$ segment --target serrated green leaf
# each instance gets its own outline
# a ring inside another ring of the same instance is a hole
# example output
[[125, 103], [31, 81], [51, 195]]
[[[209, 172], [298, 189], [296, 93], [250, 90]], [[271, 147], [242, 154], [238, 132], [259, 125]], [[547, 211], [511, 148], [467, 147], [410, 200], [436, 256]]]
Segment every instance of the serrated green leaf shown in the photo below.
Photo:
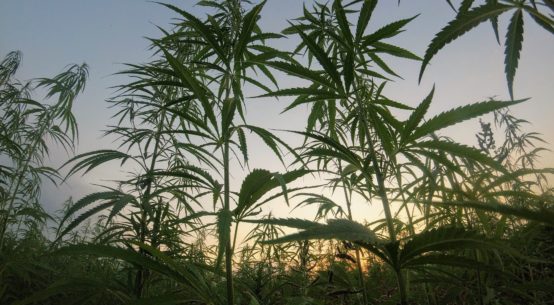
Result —
[[411, 133], [415, 132], [416, 128], [420, 123], [423, 119], [428, 110], [433, 97], [435, 88], [433, 87], [431, 91], [428, 95], [416, 108], [412, 113], [404, 125], [401, 135], [401, 140], [407, 139]]
[[375, 42], [371, 44], [374, 48], [372, 51], [376, 53], [385, 53], [394, 56], [409, 59], [416, 60], [420, 60], [422, 59], [418, 56], [407, 50], [400, 47], [389, 44], [388, 44], [381, 42]]
[[242, 125], [236, 127], [240, 128], [244, 128], [248, 129], [253, 132], [262, 139], [265, 144], [271, 149], [283, 164], [285, 164], [283, 158], [282, 153], [280, 147], [283, 147], [290, 153], [299, 161], [300, 157], [292, 147], [291, 147], [285, 142], [270, 132], [262, 128], [250, 125]]
[[468, 11], [471, 7], [474, 1], [475, 0], [463, 0], [458, 10], [458, 13], [464, 13]]
[[185, 11], [180, 9], [174, 5], [157, 2], [157, 3], [166, 7], [178, 13], [187, 19], [190, 23], [206, 41], [210, 46], [218, 55], [223, 62], [226, 63], [226, 57], [225, 53], [222, 48], [219, 44], [214, 34], [207, 25], [193, 15]]
[[356, 41], [360, 41], [366, 29], [371, 18], [371, 16], [376, 6], [378, 1], [376, 0], [364, 0], [360, 12], [358, 19], [358, 22], [356, 28]]
[[396, 108], [404, 110], [414, 110], [414, 108], [410, 106], [404, 104], [390, 99], [381, 97], [381, 98], [372, 101], [372, 103], [382, 105], [384, 106]]
[[524, 6], [524, 10], [533, 18], [536, 23], [552, 34], [554, 34], [554, 17], [549, 17], [541, 13], [537, 10], [534, 8], [528, 6]]
[[417, 139], [442, 129], [464, 121], [470, 119], [492, 112], [496, 110], [514, 105], [526, 101], [526, 99], [521, 100], [501, 102], [503, 101], [494, 101], [494, 100], [482, 102], [459, 107], [439, 114], [419, 126], [412, 134], [411, 139]]
[[59, 224], [61, 228], [61, 226], [70, 218], [80, 210], [84, 208], [97, 201], [105, 200], [109, 200], [111, 201], [119, 199], [121, 196], [125, 196], [125, 194], [118, 191], [106, 191], [104, 192], [98, 192], [90, 194], [82, 198], [69, 207], [66, 212]]
[[[495, 38], [498, 44], [500, 44], [499, 32], [498, 27], [498, 17], [496, 16], [497, 17], [493, 17], [490, 19], [491, 25], [492, 28], [495, 36]], [[497, 0], [486, 0], [486, 3], [491, 4], [495, 4], [499, 1]]]
[[410, 238], [399, 253], [399, 263], [404, 266], [412, 260], [430, 252], [439, 252], [457, 249], [485, 249], [485, 250], [502, 248], [513, 251], [507, 247], [491, 241], [474, 231], [469, 231], [463, 228], [451, 227], [442, 227], [420, 233]]
[[432, 149], [449, 154], [449, 155], [461, 158], [465, 158], [482, 164], [490, 166], [492, 168], [505, 173], [506, 169], [499, 162], [490, 157], [479, 150], [462, 144], [457, 143], [438, 140], [432, 140], [430, 141], [417, 142], [416, 146], [422, 148]]
[[160, 45], [159, 46], [158, 46], [163, 53], [165, 57], [172, 68], [176, 70], [177, 74], [184, 84], [187, 84], [196, 97], [201, 103], [205, 114], [213, 125], [213, 126], [217, 126], [215, 115], [213, 111], [213, 107], [209, 101], [207, 97], [207, 91], [205, 87], [201, 82], [197, 80], [192, 71], [190, 70], [184, 65], [176, 58], [172, 55], [171, 55], [167, 49]]
[[296, 76], [313, 82], [323, 86], [329, 89], [334, 88], [334, 85], [318, 71], [312, 70], [295, 63], [290, 63], [279, 61], [266, 61], [268, 62], [263, 62], [263, 64], [274, 68], [284, 72], [290, 75]]
[[231, 250], [227, 248], [230, 243], [230, 239], [232, 220], [232, 215], [230, 211], [224, 209], [220, 209], [217, 214], [217, 226], [216, 228], [218, 240], [218, 253], [215, 266], [218, 270], [223, 259], [225, 252]]
[[337, 99], [342, 97], [332, 92], [320, 89], [308, 87], [309, 88], [293, 88], [283, 89], [272, 92], [262, 95], [256, 97], [271, 97], [286, 96], [309, 95], [320, 97], [322, 99]]
[[518, 9], [511, 18], [506, 35], [505, 48], [505, 72], [507, 80], [510, 96], [513, 100], [513, 84], [516, 72], [518, 65], [520, 54], [522, 48], [523, 36], [523, 15], [522, 10]]
[[269, 171], [262, 169], [255, 169], [247, 175], [243, 181], [240, 189], [238, 202], [237, 207], [234, 212], [237, 217], [239, 216], [248, 209], [248, 207], [255, 203], [264, 193], [260, 191], [263, 187], [271, 181], [273, 176]]
[[80, 154], [72, 158], [63, 164], [60, 168], [62, 168], [73, 162], [78, 161], [75, 165], [71, 168], [66, 176], [66, 179], [79, 171], [85, 169], [84, 174], [90, 171], [96, 167], [110, 161], [114, 160], [121, 159], [121, 166], [129, 159], [133, 157], [125, 153], [114, 150], [99, 150], [91, 152]]
[[380, 40], [392, 37], [399, 33], [402, 28], [420, 15], [416, 15], [416, 16], [409, 18], [396, 21], [386, 25], [382, 27], [373, 33], [363, 37], [363, 41], [362, 46], [365, 47], [369, 46], [376, 42], [380, 41]]
[[554, 175], [554, 168], [535, 169], [531, 169], [523, 168], [505, 174], [499, 177], [495, 177], [489, 184], [477, 186], [477, 189], [483, 192], [487, 192], [505, 183], [516, 181], [521, 177], [529, 175], [552, 174]]
[[515, 276], [507, 272], [503, 271], [491, 264], [486, 264], [476, 260], [461, 256], [441, 254], [431, 254], [429, 255], [425, 255], [412, 259], [407, 263], [403, 265], [404, 268], [425, 267], [429, 265], [434, 265], [454, 267], [469, 269], [476, 269], [481, 272], [485, 272], [493, 274], [496, 276], [501, 276], [510, 279], [515, 280]]
[[434, 202], [421, 202], [424, 203], [440, 206], [440, 205], [467, 208], [478, 209], [491, 212], [498, 213], [502, 215], [507, 215], [519, 217], [524, 219], [536, 221], [554, 226], [554, 211], [546, 209], [535, 210], [527, 208], [514, 207], [503, 204], [484, 202], [486, 203], [475, 201], [452, 201], [438, 202], [432, 201]]
[[107, 209], [111, 207], [115, 204], [115, 201], [109, 201], [104, 203], [103, 203], [92, 208], [84, 212], [77, 217], [66, 226], [63, 231], [59, 233], [55, 241], [56, 242], [60, 240], [68, 233], [74, 229], [78, 226], [84, 221], [88, 219], [94, 215]]
[[243, 220], [244, 222], [253, 223], [257, 223], [273, 225], [283, 226], [300, 229], [308, 229], [310, 228], [323, 226], [325, 225], [319, 223], [307, 220], [295, 218], [288, 218], [284, 219], [276, 218], [266, 218], [268, 219], [248, 220]]
[[382, 243], [372, 230], [358, 223], [350, 220], [342, 219], [330, 219], [326, 225], [319, 224], [307, 228], [300, 232], [265, 242], [266, 243], [278, 243], [316, 239], [333, 239], [354, 241], [358, 241], [373, 244], [378, 244]]
[[372, 52], [367, 53], [367, 55], [371, 58], [374, 63], [384, 71], [394, 76], [401, 78], [401, 77], [392, 70], [378, 55]]
[[243, 130], [239, 128], [240, 129], [236, 129], [238, 135], [239, 143], [239, 148], [243, 155], [243, 159], [245, 163], [248, 163], [249, 158], [248, 157], [248, 149], [246, 139], [246, 137]]
[[472, 9], [467, 12], [460, 14], [445, 27], [437, 33], [427, 48], [422, 63], [419, 76], [420, 83], [426, 67], [432, 58], [446, 45], [464, 34], [481, 23], [495, 17], [512, 8], [511, 6], [498, 3], [490, 3]]

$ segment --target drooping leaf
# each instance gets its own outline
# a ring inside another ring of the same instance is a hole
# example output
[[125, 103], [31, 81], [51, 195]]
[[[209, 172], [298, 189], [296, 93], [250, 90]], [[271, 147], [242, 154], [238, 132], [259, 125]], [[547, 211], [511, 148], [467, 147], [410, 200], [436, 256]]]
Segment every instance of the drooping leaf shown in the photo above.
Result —
[[62, 168], [73, 162], [78, 161], [70, 170], [67, 175], [67, 177], [71, 176], [81, 170], [85, 170], [84, 173], [86, 173], [98, 166], [110, 161], [113, 160], [121, 159], [121, 166], [129, 159], [134, 159], [133, 157], [125, 153], [114, 150], [99, 150], [81, 154], [80, 154], [72, 158], [63, 164], [61, 167]]
[[374, 232], [359, 223], [350, 220], [342, 219], [330, 219], [326, 225], [317, 225], [305, 229], [297, 233], [288, 235], [283, 237], [268, 241], [265, 243], [278, 243], [316, 239], [333, 239], [353, 241], [358, 241], [373, 244], [380, 244], [381, 242]]
[[255, 169], [246, 176], [242, 183], [241, 188], [239, 193], [239, 197], [237, 207], [234, 212], [236, 216], [240, 216], [246, 209], [257, 201], [260, 197], [264, 195], [262, 192], [259, 192], [264, 186], [270, 182], [273, 176], [269, 171], [261, 169]]
[[485, 193], [491, 191], [495, 188], [503, 184], [512, 182], [516, 182], [525, 177], [531, 175], [539, 175], [550, 174], [554, 175], [554, 168], [534, 169], [527, 168], [523, 168], [513, 171], [509, 172], [503, 175], [498, 177], [494, 177], [494, 180], [484, 185], [480, 185], [476, 186], [476, 190], [481, 191], [479, 192]]
[[60, 222], [60, 228], [66, 221], [73, 216], [79, 211], [84, 208], [97, 201], [106, 200], [113, 200], [119, 198], [123, 193], [116, 191], [106, 191], [104, 192], [98, 192], [90, 194], [82, 198], [69, 207], [64, 216]]
[[214, 296], [206, 286], [205, 282], [198, 273], [194, 271], [190, 266], [182, 267], [182, 264], [176, 262], [162, 253], [158, 250], [148, 245], [137, 243], [140, 248], [144, 249], [154, 257], [147, 256], [131, 250], [106, 245], [81, 244], [64, 247], [54, 252], [55, 255], [89, 255], [99, 257], [105, 257], [122, 260], [128, 263], [141, 266], [145, 268], [159, 273], [188, 286], [194, 294], [204, 300], [209, 302]]
[[236, 113], [237, 105], [237, 104], [241, 102], [237, 99], [235, 98], [230, 98], [224, 101], [223, 100], [223, 105], [221, 113], [221, 129], [225, 136], [225, 137], [229, 136], [231, 127], [232, 126], [234, 117]]
[[455, 227], [442, 227], [425, 231], [414, 236], [406, 243], [399, 254], [399, 261], [403, 266], [408, 265], [410, 261], [430, 252], [439, 252], [457, 249], [483, 249], [488, 250], [501, 248], [512, 253], [514, 250], [498, 243], [491, 241], [474, 231], [469, 231], [463, 228]]
[[501, 214], [502, 215], [507, 215], [519, 217], [524, 219], [536, 221], [551, 225], [554, 225], [554, 211], [546, 209], [535, 210], [527, 208], [514, 207], [504, 204], [498, 204], [498, 203], [470, 201], [466, 200], [467, 201], [456, 201], [434, 202], [427, 202], [427, 203], [438, 206], [442, 205], [446, 206], [461, 207], [477, 209]]
[[492, 18], [496, 17], [511, 8], [511, 6], [498, 3], [489, 3], [472, 9], [467, 12], [459, 14], [433, 38], [427, 49], [423, 59], [419, 75], [420, 83], [426, 67], [432, 58], [446, 45], [464, 34], [481, 23]]
[[481, 151], [472, 147], [467, 146], [459, 143], [440, 140], [431, 140], [429, 141], [425, 141], [419, 142], [415, 145], [420, 148], [432, 149], [442, 153], [446, 153], [450, 156], [467, 159], [471, 161], [480, 163], [488, 166], [501, 172], [505, 172], [507, 170], [498, 161], [485, 154]]
[[244, 128], [251, 131], [261, 138], [266, 145], [271, 149], [283, 164], [284, 164], [283, 156], [280, 147], [283, 147], [290, 153], [298, 160], [300, 159], [300, 156], [285, 142], [270, 132], [262, 128], [251, 125], [242, 125], [236, 127], [240, 128]]
[[257, 223], [273, 225], [283, 226], [300, 229], [304, 229], [304, 230], [316, 227], [325, 226], [319, 223], [307, 220], [295, 218], [288, 218], [284, 219], [276, 218], [263, 218], [265, 219], [251, 220], [243, 220], [244, 222], [253, 223]]
[[[498, 17], [496, 16], [497, 17], [492, 17], [490, 20], [491, 24], [496, 40], [499, 45], [500, 43], [499, 33], [498, 26]], [[486, 0], [486, 2], [490, 4], [494, 4], [497, 3], [498, 0]]]
[[245, 134], [243, 130], [239, 128], [240, 129], [236, 129], [239, 141], [239, 148], [243, 155], [243, 159], [245, 163], [247, 163], [249, 159], [248, 154], [248, 148]]
[[[536, 23], [544, 29], [552, 34], [554, 34], [554, 19], [551, 14], [550, 18], [540, 12], [535, 8], [531, 7], [525, 5], [523, 8], [533, 19]], [[554, 3], [552, 3], [550, 7], [552, 11], [554, 11], [553, 7]], [[544, 3], [548, 3], [548, 1]]]
[[506, 272], [491, 264], [486, 264], [482, 262], [462, 256], [443, 254], [430, 254], [426, 255], [423, 255], [416, 258], [412, 259], [407, 263], [402, 266], [405, 268], [416, 268], [421, 267], [425, 268], [429, 265], [433, 265], [455, 267], [462, 268], [466, 270], [478, 270], [481, 272], [486, 272], [497, 276], [501, 276], [508, 279], [515, 280], [515, 276], [507, 272]]
[[522, 10], [518, 9], [511, 18], [506, 35], [505, 50], [505, 72], [507, 80], [510, 96], [513, 100], [513, 84], [515, 75], [518, 65], [520, 54], [522, 48], [523, 36], [523, 15]]

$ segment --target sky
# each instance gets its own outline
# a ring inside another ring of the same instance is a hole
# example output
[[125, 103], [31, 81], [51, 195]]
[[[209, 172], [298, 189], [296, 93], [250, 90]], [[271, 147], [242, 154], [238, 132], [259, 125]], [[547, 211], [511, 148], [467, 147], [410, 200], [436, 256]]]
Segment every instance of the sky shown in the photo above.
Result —
[[[160, 33], [156, 26], [168, 28], [176, 14], [159, 4], [141, 0], [99, 0], [91, 1], [57, 0], [44, 1], [32, 0], [1, 0], [0, 5], [0, 58], [13, 50], [20, 50], [23, 54], [22, 64], [16, 78], [23, 80], [39, 77], [54, 76], [70, 64], [86, 62], [91, 69], [85, 92], [79, 96], [74, 107], [74, 113], [79, 124], [80, 138], [76, 153], [117, 146], [112, 139], [101, 137], [115, 111], [107, 107], [106, 100], [114, 96], [113, 86], [125, 83], [128, 79], [113, 74], [124, 69], [123, 63], [142, 63], [151, 60], [151, 52], [146, 37], [159, 37]], [[508, 99], [503, 63], [503, 47], [497, 44], [489, 23], [484, 24], [447, 46], [436, 55], [427, 69], [422, 82], [418, 85], [419, 62], [388, 58], [391, 66], [403, 77], [388, 85], [385, 93], [391, 98], [415, 106], [436, 86], [434, 101], [428, 115], [493, 97], [502, 100]], [[553, 64], [554, 38], [525, 15], [525, 38], [514, 88], [515, 98], [531, 98], [528, 102], [512, 107], [512, 113], [530, 122], [529, 131], [538, 131], [548, 143], [544, 145], [551, 150], [554, 142], [554, 68]], [[422, 56], [434, 35], [454, 17], [454, 13], [444, 0], [401, 1], [400, 5], [394, 0], [379, 1], [368, 30], [373, 31], [390, 22], [420, 14], [408, 27], [406, 32], [389, 41]], [[302, 129], [305, 125], [307, 111], [300, 109], [279, 115], [290, 100], [284, 99], [248, 99], [248, 120], [251, 124], [274, 129]], [[58, 188], [47, 184], [43, 189], [43, 201], [47, 211], [55, 211], [70, 196], [76, 199], [98, 188], [92, 184], [106, 184], [122, 175], [116, 165], [98, 169], [83, 177], [78, 176]], [[288, 25], [287, 21], [301, 15], [303, 2], [309, 7], [313, 1], [287, 0], [268, 0], [261, 14], [261, 27], [267, 31], [278, 32]], [[252, 159], [250, 168], [260, 167], [275, 171], [284, 171], [279, 162], [259, 141], [254, 140], [250, 147]], [[478, 121], [473, 120], [442, 132], [468, 145], [476, 145], [475, 134], [479, 129]], [[188, 0], [166, 1], [199, 16], [204, 16], [205, 11]], [[70, 157], [62, 149], [54, 149], [49, 162], [57, 167]], [[554, 153], [543, 153], [542, 165], [554, 167]], [[287, 39], [279, 42], [278, 47], [290, 50], [297, 40]], [[281, 77], [281, 87], [294, 86], [298, 80]], [[504, 37], [507, 21], [506, 17], [500, 19], [501, 41]], [[233, 184], [238, 187], [244, 171], [234, 177]]]

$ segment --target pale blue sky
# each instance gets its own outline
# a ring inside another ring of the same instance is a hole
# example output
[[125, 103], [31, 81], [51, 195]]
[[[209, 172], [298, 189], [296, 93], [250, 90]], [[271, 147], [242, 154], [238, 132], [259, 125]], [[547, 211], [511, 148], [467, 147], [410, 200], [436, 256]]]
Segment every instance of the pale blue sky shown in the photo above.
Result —
[[[86, 62], [90, 67], [90, 76], [85, 93], [78, 100], [73, 110], [80, 126], [80, 142], [77, 152], [85, 152], [96, 149], [113, 147], [111, 140], [100, 138], [103, 131], [114, 111], [107, 108], [105, 100], [114, 94], [110, 87], [126, 82], [123, 77], [111, 75], [123, 68], [122, 63], [138, 63], [148, 61], [151, 53], [148, 49], [148, 41], [143, 37], [159, 37], [155, 24], [167, 28], [175, 14], [158, 4], [141, 0], [104, 0], [86, 1], [64, 0], [1, 0], [0, 5], [0, 57], [12, 50], [23, 51], [23, 62], [17, 77], [24, 80], [35, 77], [52, 76], [60, 72], [67, 64]], [[405, 78], [388, 85], [387, 95], [414, 106], [436, 85], [436, 94], [430, 112], [435, 113], [458, 106], [487, 99], [492, 96], [507, 99], [507, 91], [503, 68], [503, 48], [496, 44], [490, 25], [487, 23], [446, 47], [432, 61], [421, 84], [416, 83], [420, 63], [393, 59], [390, 64]], [[513, 108], [513, 112], [533, 123], [528, 129], [540, 132], [549, 143], [554, 143], [554, 68], [553, 64], [554, 44], [552, 37], [526, 17], [525, 36], [522, 57], [516, 78], [515, 98], [531, 97], [531, 101]], [[443, 0], [404, 1], [397, 7], [397, 0], [382, 0], [379, 5], [368, 30], [375, 30], [386, 23], [422, 13], [403, 33], [392, 41], [399, 45], [421, 56], [434, 34], [453, 18], [454, 13]], [[288, 104], [286, 99], [279, 100], [249, 100], [248, 116], [251, 123], [270, 128], [285, 129], [302, 128], [306, 121], [305, 111], [299, 110], [279, 116], [279, 112]], [[91, 183], [102, 183], [101, 179], [114, 179], [114, 167], [104, 167], [83, 178], [74, 179], [58, 191], [50, 187], [44, 188], [45, 202], [49, 210], [59, 207], [59, 203], [71, 195], [77, 198], [92, 190]], [[266, 30], [278, 32], [287, 25], [287, 20], [300, 16], [303, 1], [296, 0], [268, 0], [262, 14], [261, 26]], [[272, 170], [282, 170], [277, 160], [255, 140], [251, 147], [252, 161], [251, 168], [262, 167]], [[475, 145], [475, 133], [478, 129], [478, 123], [474, 121], [448, 130], [448, 134], [470, 145]], [[201, 8], [193, 6], [195, 1], [168, 1], [195, 14], [202, 14]], [[61, 150], [51, 157], [53, 165], [60, 165], [67, 157]], [[544, 165], [554, 166], [553, 153], [546, 154]], [[279, 48], [290, 48], [295, 40], [279, 41]], [[296, 80], [282, 79], [282, 87], [293, 86]], [[506, 18], [501, 20], [501, 37], [505, 36]], [[312, 1], [304, 1], [308, 6]]]

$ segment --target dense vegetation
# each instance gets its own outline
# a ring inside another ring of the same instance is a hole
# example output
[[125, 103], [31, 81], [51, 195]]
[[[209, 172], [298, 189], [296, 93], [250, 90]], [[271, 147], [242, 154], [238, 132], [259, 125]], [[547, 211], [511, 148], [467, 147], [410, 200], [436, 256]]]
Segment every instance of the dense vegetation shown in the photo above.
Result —
[[[119, 94], [110, 100], [118, 122], [107, 133], [119, 137], [119, 149], [104, 149], [77, 155], [57, 170], [44, 164], [54, 142], [71, 151], [78, 133], [71, 106], [85, 88], [87, 65], [73, 65], [57, 76], [21, 83], [14, 77], [21, 59], [20, 52], [9, 53], [0, 65], [0, 304], [506, 304], [552, 304], [554, 287], [554, 197], [548, 181], [554, 170], [536, 167], [541, 141], [536, 133], [524, 131], [525, 121], [514, 116], [507, 107], [526, 101], [513, 99], [513, 84], [523, 40], [523, 15], [527, 15], [548, 31], [554, 34], [553, 1], [462, 1], [455, 17], [431, 42], [423, 58], [385, 41], [401, 33], [413, 18], [395, 21], [371, 33], [367, 30], [377, 0], [339, 1], [312, 4], [281, 33], [267, 33], [257, 26], [265, 2], [254, 5], [236, 0], [199, 1], [209, 14], [202, 19], [172, 5], [164, 5], [178, 16], [175, 26], [151, 41], [155, 60], [146, 64], [129, 64], [122, 73], [133, 80], [119, 87]], [[386, 82], [399, 76], [386, 64], [384, 55], [422, 62], [420, 79], [428, 63], [443, 47], [484, 21], [490, 22], [498, 40], [499, 15], [509, 14], [504, 47], [509, 101], [487, 100], [446, 111], [429, 118], [427, 114], [434, 89], [415, 108], [384, 96]], [[45, 177], [57, 184], [77, 173], [86, 173], [109, 162], [124, 167], [128, 177], [74, 202], [68, 201], [59, 215], [48, 215], [40, 205], [40, 186]], [[284, 111], [306, 106], [310, 109], [304, 130], [278, 133], [246, 123], [247, 98], [244, 91], [260, 90], [260, 97], [294, 97]], [[250, 139], [258, 136], [283, 164], [283, 173], [248, 168]], [[493, 122], [481, 121], [476, 147], [466, 146], [439, 133], [442, 129], [491, 113]], [[264, 205], [281, 200], [292, 206], [316, 206], [313, 220], [265, 216]], [[354, 221], [352, 202], [380, 205], [385, 218], [369, 224]], [[296, 50], [281, 50], [274, 47], [286, 36], [299, 38]], [[240, 167], [246, 175], [238, 189], [231, 189], [232, 170]], [[297, 79], [300, 87], [279, 87], [283, 75]], [[237, 238], [239, 225], [250, 229], [243, 243]], [[288, 136], [303, 137], [302, 146], [292, 148]], [[36, 89], [47, 94], [45, 102], [35, 100]]]

